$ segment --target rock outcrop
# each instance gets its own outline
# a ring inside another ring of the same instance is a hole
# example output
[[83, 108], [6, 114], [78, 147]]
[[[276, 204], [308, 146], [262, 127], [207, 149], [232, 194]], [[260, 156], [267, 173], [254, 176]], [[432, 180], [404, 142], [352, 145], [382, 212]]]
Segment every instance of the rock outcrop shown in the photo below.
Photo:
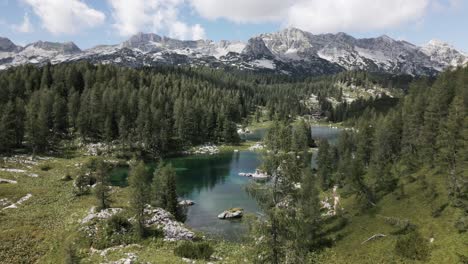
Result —
[[145, 225], [149, 227], [154, 226], [163, 230], [164, 234], [164, 240], [169, 241], [188, 240], [192, 240], [195, 238], [195, 234], [184, 226], [183, 224], [175, 220], [174, 216], [168, 212], [160, 208], [155, 208], [148, 205], [147, 206], [144, 212], [145, 214]]
[[241, 208], [232, 208], [230, 209], [225, 211], [218, 215], [218, 218], [221, 219], [230, 219], [241, 218], [243, 215], [243, 211], [245, 211]]

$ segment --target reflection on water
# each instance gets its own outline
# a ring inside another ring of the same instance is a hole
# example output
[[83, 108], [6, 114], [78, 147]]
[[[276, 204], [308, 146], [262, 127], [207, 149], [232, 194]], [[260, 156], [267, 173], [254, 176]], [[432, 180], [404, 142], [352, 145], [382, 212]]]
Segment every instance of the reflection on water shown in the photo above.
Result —
[[202, 156], [195, 156], [168, 160], [178, 169], [177, 174], [177, 182], [180, 193], [184, 198], [194, 200], [196, 204], [189, 208], [186, 224], [191, 227], [197, 230], [203, 231], [207, 234], [221, 237], [233, 240], [239, 239], [245, 228], [241, 221], [218, 220], [217, 215], [227, 209], [234, 207], [239, 207], [244, 208], [245, 212], [254, 214], [258, 212], [258, 208], [255, 201], [245, 192], [244, 188], [249, 179], [238, 175], [239, 172], [253, 172], [260, 164], [259, 154], [248, 151], [242, 151], [235, 153], [223, 153], [218, 155]]
[[[214, 155], [203, 155], [179, 157], [167, 160], [175, 167], [177, 174], [177, 186], [179, 196], [195, 201], [195, 205], [190, 207], [188, 211], [187, 225], [208, 235], [217, 236], [227, 239], [236, 240], [242, 236], [246, 227], [242, 224], [242, 220], [217, 220], [217, 215], [227, 209], [234, 207], [243, 207], [246, 213], [255, 214], [260, 213], [255, 201], [246, 193], [245, 186], [251, 179], [239, 176], [238, 172], [254, 172], [261, 162], [260, 154], [249, 151], [239, 151], [241, 152], [222, 153]], [[313, 126], [311, 131], [314, 139], [326, 138], [332, 143], [336, 142], [340, 130], [329, 127]], [[112, 184], [120, 186], [127, 186], [128, 168], [117, 168], [112, 173]], [[260, 140], [264, 135], [267, 129], [261, 129], [245, 136], [252, 140]], [[311, 157], [313, 167], [315, 165], [315, 158]], [[154, 164], [149, 164], [150, 168], [154, 168]]]

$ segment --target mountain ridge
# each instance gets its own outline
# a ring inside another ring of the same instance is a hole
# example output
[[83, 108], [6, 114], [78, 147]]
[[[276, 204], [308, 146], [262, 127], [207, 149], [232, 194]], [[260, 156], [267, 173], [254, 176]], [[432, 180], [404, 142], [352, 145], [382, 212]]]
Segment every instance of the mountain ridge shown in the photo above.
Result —
[[39, 41], [20, 47], [7, 38], [0, 38], [0, 70], [24, 64], [39, 64], [68, 62], [86, 60], [93, 63], [114, 64], [133, 67], [152, 66], [164, 64], [179, 66], [204, 66], [216, 68], [236, 68], [242, 70], [269, 72], [291, 75], [313, 75], [332, 74], [346, 70], [363, 70], [373, 72], [383, 72], [395, 74], [424, 75], [434, 75], [450, 67], [465, 65], [468, 61], [468, 56], [447, 43], [440, 41], [432, 41], [420, 47], [404, 40], [396, 40], [386, 35], [373, 38], [356, 38], [344, 32], [321, 34], [314, 34], [295, 28], [287, 28], [277, 32], [260, 34], [251, 38], [246, 42], [221, 40], [216, 42], [211, 40], [179, 40], [152, 33], [137, 33], [124, 42], [114, 45], [99, 45], [89, 49], [82, 50], [72, 42], [55, 42]]

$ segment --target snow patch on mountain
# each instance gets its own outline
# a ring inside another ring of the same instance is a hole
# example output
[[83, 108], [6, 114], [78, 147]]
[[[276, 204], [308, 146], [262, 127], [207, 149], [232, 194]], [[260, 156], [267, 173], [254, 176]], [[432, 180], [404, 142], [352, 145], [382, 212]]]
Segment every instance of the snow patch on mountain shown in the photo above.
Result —
[[269, 69], [275, 69], [276, 67], [275, 63], [271, 60], [265, 59], [259, 59], [251, 62], [251, 66], [252, 65], [255, 67], [257, 67]]
[[119, 45], [103, 45], [82, 51], [73, 42], [59, 43], [38, 41], [23, 47], [17, 46], [8, 39], [0, 37], [0, 70], [23, 64], [37, 64], [70, 62], [84, 60], [97, 64], [114, 64], [131, 67], [152, 66], [165, 64], [174, 65], [184, 65], [194, 67], [203, 66], [217, 68], [232, 68], [256, 71], [269, 71], [280, 74], [313, 76], [314, 75], [332, 74], [345, 70], [353, 70], [357, 69], [374, 72], [384, 72], [396, 74], [425, 75], [433, 75], [451, 66], [465, 65], [468, 61], [468, 56], [445, 43], [433, 40], [421, 48], [408, 42], [395, 40], [387, 36], [381, 36], [376, 38], [358, 39], [344, 33], [315, 35], [295, 28], [288, 28], [275, 33], [262, 34], [251, 38], [247, 43], [236, 41], [214, 41], [208, 40], [186, 41], [164, 37], [154, 34], [138, 33]]
[[454, 67], [468, 63], [468, 56], [462, 52], [458, 51], [452, 46], [445, 42], [438, 40], [431, 40], [420, 48], [420, 51], [430, 57], [431, 60], [437, 62], [441, 64], [441, 68]]

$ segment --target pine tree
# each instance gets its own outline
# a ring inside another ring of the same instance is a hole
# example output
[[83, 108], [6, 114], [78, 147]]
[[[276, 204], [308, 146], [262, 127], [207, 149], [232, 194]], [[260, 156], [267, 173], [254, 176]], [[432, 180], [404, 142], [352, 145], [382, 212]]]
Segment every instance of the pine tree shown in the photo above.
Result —
[[1, 114], [0, 119], [0, 152], [10, 151], [12, 147], [16, 145], [17, 141], [16, 140], [16, 133], [15, 126], [16, 122], [15, 118], [15, 104], [10, 100], [5, 106]]
[[176, 173], [174, 169], [171, 164], [165, 164], [162, 160], [159, 164], [157, 169], [154, 174], [151, 186], [152, 190], [152, 202], [154, 205], [162, 208], [174, 215], [177, 220], [183, 222], [186, 217], [184, 209], [178, 204], [178, 200], [176, 182]]
[[54, 98], [53, 109], [53, 114], [52, 112], [53, 120], [53, 129], [55, 134], [59, 136], [61, 134], [66, 132], [68, 126], [67, 121], [67, 108], [66, 104], [65, 99], [58, 94], [56, 94]]
[[466, 196], [467, 186], [468, 185], [466, 179], [463, 179], [463, 165], [466, 159], [465, 153], [464, 152], [467, 148], [463, 133], [466, 133], [468, 126], [466, 110], [461, 97], [456, 96], [450, 106], [448, 117], [442, 124], [441, 131], [439, 135], [437, 144], [440, 151], [438, 155], [439, 160], [443, 167], [448, 170], [448, 184], [450, 193], [457, 203], [462, 196]]
[[361, 161], [366, 167], [370, 162], [372, 151], [374, 132], [374, 128], [370, 123], [363, 119], [358, 126], [358, 131], [359, 131], [356, 135], [356, 158]]
[[[266, 221], [257, 222], [253, 234], [256, 244], [253, 262], [258, 263], [283, 263], [288, 259], [293, 263], [302, 259], [314, 246], [317, 237], [311, 238], [315, 233], [314, 226], [319, 209], [314, 183], [307, 165], [297, 158], [295, 152], [289, 152], [290, 148], [291, 126], [283, 126], [278, 123], [268, 133], [269, 140], [265, 142], [269, 151], [266, 153], [262, 167], [272, 178], [267, 188], [258, 183], [252, 183], [247, 190], [257, 201], [265, 214]], [[302, 186], [298, 188], [298, 184], [303, 185], [305, 189], [301, 192]], [[302, 239], [313, 239], [306, 241]]]
[[111, 203], [110, 194], [109, 169], [103, 160], [98, 160], [96, 166], [95, 172], [93, 173], [96, 180], [95, 194], [97, 201], [97, 206], [98, 210], [106, 209], [110, 207], [110, 201]]
[[318, 165], [317, 173], [319, 180], [320, 178], [321, 187], [326, 190], [326, 189], [330, 188], [333, 184], [332, 173], [333, 167], [331, 154], [330, 147], [328, 140], [324, 139], [319, 142], [319, 148], [317, 156], [317, 167]]
[[304, 120], [301, 120], [298, 124], [294, 126], [293, 134], [292, 139], [292, 150], [296, 152], [305, 154], [311, 145], [312, 141], [310, 130]]
[[301, 190], [300, 188], [298, 203], [298, 210], [295, 234], [295, 242], [296, 246], [300, 252], [298, 262], [309, 252], [317, 250], [320, 246], [321, 242], [323, 242], [323, 231], [322, 229], [323, 221], [320, 210], [321, 206], [320, 204], [319, 193], [317, 186], [318, 185], [316, 179], [309, 169], [304, 169], [302, 173]]
[[140, 161], [135, 165], [131, 169], [129, 177], [129, 184], [131, 192], [130, 200], [130, 204], [132, 209], [135, 214], [137, 232], [139, 236], [144, 236], [144, 211], [145, 207], [149, 200], [148, 196], [149, 190], [147, 180], [147, 171], [144, 162]]

